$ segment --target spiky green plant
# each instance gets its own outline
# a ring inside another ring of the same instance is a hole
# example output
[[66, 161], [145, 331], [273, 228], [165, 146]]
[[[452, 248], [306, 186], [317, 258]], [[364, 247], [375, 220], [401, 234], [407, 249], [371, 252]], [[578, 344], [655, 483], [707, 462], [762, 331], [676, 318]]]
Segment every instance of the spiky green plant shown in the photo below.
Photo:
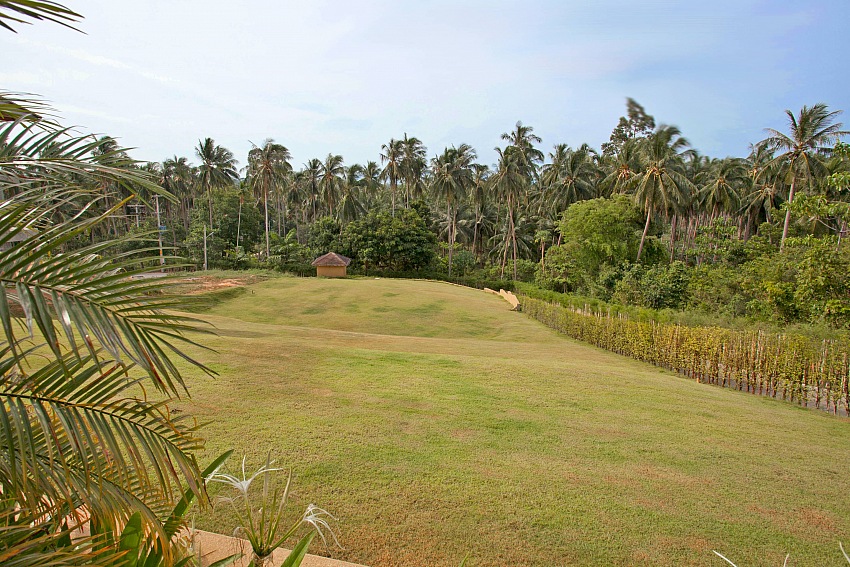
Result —
[[[737, 567], [737, 565], [729, 559], [715, 550], [713, 553], [722, 559], [727, 563], [733, 567]], [[839, 547], [842, 554], [847, 563], [850, 564], [850, 558], [844, 549], [842, 542], [839, 542]], [[787, 554], [785, 558], [783, 563], [783, 567], [786, 567], [791, 556], [790, 554]]]
[[[334, 542], [339, 545], [327, 519], [335, 519], [326, 511], [311, 503], [299, 518], [287, 529], [283, 529], [292, 477], [289, 471], [284, 485], [276, 481], [275, 474], [285, 469], [274, 467], [269, 452], [265, 464], [249, 477], [245, 468], [245, 458], [243, 458], [241, 469], [241, 478], [230, 474], [216, 473], [210, 477], [210, 481], [224, 484], [236, 492], [233, 497], [219, 497], [219, 501], [230, 505], [240, 525], [234, 533], [247, 539], [251, 546], [253, 554], [251, 562], [258, 567], [266, 566], [271, 558], [272, 553], [294, 535], [304, 524], [312, 527], [309, 533], [301, 538], [293, 549], [284, 565], [295, 567], [300, 564], [312, 539], [318, 534], [325, 542], [324, 532], [328, 532]], [[252, 484], [258, 479], [262, 479], [262, 486], [258, 494], [251, 491]]]

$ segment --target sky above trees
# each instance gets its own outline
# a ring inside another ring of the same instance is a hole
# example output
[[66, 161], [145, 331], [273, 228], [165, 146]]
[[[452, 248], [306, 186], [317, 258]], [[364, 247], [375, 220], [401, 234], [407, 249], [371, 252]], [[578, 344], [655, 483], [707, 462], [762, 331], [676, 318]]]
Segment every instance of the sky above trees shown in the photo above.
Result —
[[699, 151], [715, 156], [746, 155], [748, 144], [764, 138], [764, 127], [784, 128], [784, 110], [822, 102], [834, 109], [850, 110], [850, 82], [845, 61], [850, 41], [846, 33], [850, 4], [843, 0], [805, 2], [736, 0], [705, 3], [646, 1], [463, 1], [393, 2], [381, 0], [342, 2], [151, 0], [143, 2], [81, 0], [68, 5], [85, 16], [81, 34], [53, 25], [25, 26], [0, 38], [3, 61], [0, 83], [4, 89], [41, 94], [58, 109], [65, 123], [80, 124], [88, 131], [116, 136], [139, 159], [159, 161], [174, 154], [192, 156], [199, 139], [209, 136], [232, 150], [243, 166], [250, 145], [271, 137], [289, 148], [296, 164], [332, 153], [342, 154], [348, 163], [377, 159], [381, 144], [406, 132], [423, 140], [431, 157], [448, 145], [471, 144], [485, 163], [495, 162], [499, 136], [520, 120], [535, 127], [547, 152], [557, 143], [600, 147], [625, 111], [625, 97], [636, 98], [659, 123], [675, 124]]

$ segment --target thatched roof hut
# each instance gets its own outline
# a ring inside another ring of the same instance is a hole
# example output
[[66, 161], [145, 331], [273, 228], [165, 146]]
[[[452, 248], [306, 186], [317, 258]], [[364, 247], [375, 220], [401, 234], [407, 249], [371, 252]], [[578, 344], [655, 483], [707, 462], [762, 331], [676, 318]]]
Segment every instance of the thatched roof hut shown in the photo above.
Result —
[[347, 273], [347, 266], [351, 263], [351, 259], [333, 252], [330, 252], [315, 259], [311, 264], [317, 268], [317, 276], [328, 277], [345, 277]]

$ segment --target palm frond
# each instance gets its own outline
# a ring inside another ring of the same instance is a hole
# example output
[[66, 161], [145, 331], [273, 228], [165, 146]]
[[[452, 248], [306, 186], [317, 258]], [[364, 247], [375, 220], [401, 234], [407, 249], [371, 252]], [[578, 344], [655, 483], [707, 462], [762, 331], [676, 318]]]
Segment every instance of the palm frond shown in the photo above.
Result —
[[0, 0], [0, 26], [12, 32], [17, 32], [12, 26], [18, 24], [30, 24], [29, 20], [54, 22], [79, 32], [71, 24], [79, 21], [84, 17], [79, 14], [60, 4], [45, 0]]
[[193, 492], [200, 493], [199, 474], [192, 452], [201, 448], [201, 441], [195, 434], [198, 425], [184, 415], [174, 419], [163, 401], [146, 401], [138, 387], [139, 379], [132, 379], [128, 373], [131, 368], [102, 360], [100, 351], [78, 358], [70, 353], [27, 374], [17, 371], [7, 349], [0, 359], [4, 379], [0, 397], [0, 445], [6, 448], [4, 460], [0, 464], [0, 481], [4, 486], [4, 494], [14, 494], [18, 502], [29, 503], [30, 509], [37, 508], [40, 502], [65, 503], [71, 511], [82, 505], [101, 518], [121, 518], [121, 510], [140, 510], [151, 526], [158, 527], [158, 520], [186, 478]]

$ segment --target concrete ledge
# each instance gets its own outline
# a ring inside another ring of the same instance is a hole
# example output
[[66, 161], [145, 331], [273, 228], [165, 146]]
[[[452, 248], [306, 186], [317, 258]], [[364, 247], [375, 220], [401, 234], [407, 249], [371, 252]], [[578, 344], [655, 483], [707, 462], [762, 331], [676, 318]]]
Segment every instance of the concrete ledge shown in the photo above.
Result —
[[[247, 567], [251, 558], [251, 546], [246, 540], [206, 531], [198, 530], [192, 530], [193, 547], [199, 553], [201, 560], [201, 567], [205, 567], [218, 560], [240, 552], [243, 556], [232, 565], [236, 567]], [[302, 567], [365, 567], [360, 565], [308, 554], [302, 563]], [[281, 565], [291, 550], [281, 548], [276, 550], [272, 556], [274, 566]], [[313, 540], [314, 546], [318, 538]]]

